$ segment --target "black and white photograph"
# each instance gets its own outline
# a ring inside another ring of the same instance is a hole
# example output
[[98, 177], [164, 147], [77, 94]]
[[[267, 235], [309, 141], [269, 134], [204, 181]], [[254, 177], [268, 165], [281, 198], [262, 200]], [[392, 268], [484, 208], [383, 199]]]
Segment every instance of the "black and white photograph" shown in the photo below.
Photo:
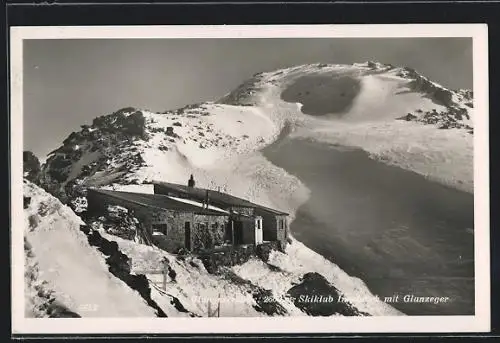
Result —
[[[106, 27], [74, 27], [12, 28], [11, 55], [12, 208], [13, 314], [17, 323], [29, 331], [80, 332], [87, 330], [126, 332], [144, 327], [151, 332], [190, 332], [319, 331], [323, 332], [404, 331], [480, 331], [489, 328], [489, 282], [487, 44], [485, 24], [423, 25], [396, 25], [195, 27]], [[67, 318], [69, 324], [63, 326], [52, 318]]]

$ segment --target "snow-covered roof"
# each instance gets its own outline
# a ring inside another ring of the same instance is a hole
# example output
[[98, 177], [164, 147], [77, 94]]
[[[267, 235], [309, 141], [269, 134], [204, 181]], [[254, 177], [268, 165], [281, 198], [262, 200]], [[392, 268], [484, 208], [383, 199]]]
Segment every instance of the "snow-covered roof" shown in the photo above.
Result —
[[168, 196], [157, 194], [152, 194], [129, 192], [118, 191], [98, 189], [89, 189], [89, 192], [95, 192], [139, 205], [161, 209], [166, 209], [187, 212], [192, 212], [196, 214], [217, 215], [228, 215], [228, 212], [212, 206], [211, 208], [203, 208], [203, 203], [179, 201], [176, 199]]
[[[183, 202], [185, 203], [194, 205], [199, 207], [203, 207], [205, 205], [202, 203], [197, 201], [181, 198], [171, 196], [167, 196], [167, 197], [176, 201]], [[229, 212], [218, 207], [210, 205], [208, 205], [208, 209], [217, 211], [229, 214]]]
[[287, 213], [259, 205], [242, 198], [218, 191], [195, 187], [190, 187], [183, 185], [165, 182], [153, 182], [154, 185], [166, 188], [166, 190], [179, 195], [187, 196], [191, 199], [198, 201], [204, 201], [208, 194], [209, 202], [220, 207], [243, 207], [260, 209], [278, 215], [288, 215]]

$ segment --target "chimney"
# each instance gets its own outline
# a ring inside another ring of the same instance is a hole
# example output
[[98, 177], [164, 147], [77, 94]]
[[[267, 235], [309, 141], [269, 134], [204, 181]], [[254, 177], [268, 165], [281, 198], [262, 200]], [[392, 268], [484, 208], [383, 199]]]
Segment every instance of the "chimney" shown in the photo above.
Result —
[[188, 181], [188, 187], [194, 187], [195, 185], [195, 181], [193, 176], [191, 173], [190, 178]]

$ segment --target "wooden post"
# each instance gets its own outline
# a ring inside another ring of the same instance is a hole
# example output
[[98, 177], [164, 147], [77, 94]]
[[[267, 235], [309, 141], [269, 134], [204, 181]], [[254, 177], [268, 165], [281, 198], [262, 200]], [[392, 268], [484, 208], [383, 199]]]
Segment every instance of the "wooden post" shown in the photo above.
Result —
[[232, 244], [233, 246], [235, 242], [234, 241], [234, 220], [231, 220], [231, 230], [232, 240]]
[[164, 291], [166, 291], [167, 275], [166, 271], [164, 268], [162, 273], [163, 277], [163, 287]]
[[220, 293], [219, 293], [217, 311], [217, 317], [220, 317]]

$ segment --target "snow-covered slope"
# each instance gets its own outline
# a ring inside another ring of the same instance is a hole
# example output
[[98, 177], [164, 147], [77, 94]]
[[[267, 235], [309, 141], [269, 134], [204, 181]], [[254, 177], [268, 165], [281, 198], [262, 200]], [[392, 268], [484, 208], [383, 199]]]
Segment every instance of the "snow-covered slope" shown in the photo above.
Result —
[[[137, 244], [132, 241], [113, 236], [102, 232], [103, 236], [118, 243], [120, 250], [132, 258], [132, 272], [145, 273], [151, 282], [156, 285], [154, 297], [159, 304], [169, 301], [169, 297], [176, 297], [186, 309], [200, 316], [208, 316], [208, 301], [215, 307], [219, 298], [225, 303], [222, 307], [221, 316], [232, 316], [236, 317], [247, 316], [263, 316], [253, 307], [257, 305], [248, 287], [238, 285], [223, 277], [208, 273], [200, 260], [193, 257], [188, 257], [181, 259], [158, 248], [142, 244]], [[163, 267], [165, 259], [175, 274], [174, 278], [169, 278], [166, 291], [162, 289], [162, 275], [151, 273]]]
[[[336, 286], [345, 297], [359, 311], [373, 315], [400, 315], [402, 314], [371, 294], [360, 280], [349, 277], [346, 273], [319, 255], [308, 249], [299, 242], [295, 241], [288, 248], [286, 254], [273, 250], [267, 263], [258, 258], [253, 258], [244, 264], [235, 266], [230, 270], [217, 275], [208, 272], [200, 259], [192, 256], [181, 257], [170, 254], [155, 247], [140, 244], [102, 232], [103, 237], [117, 242], [121, 251], [132, 258], [132, 272], [146, 273], [152, 284], [155, 284], [153, 297], [160, 305], [174, 297], [189, 311], [200, 316], [208, 316], [209, 301], [212, 305], [212, 310], [220, 301], [220, 316], [233, 317], [266, 316], [260, 308], [267, 300], [261, 298], [261, 294], [268, 294], [283, 312], [277, 314], [288, 316], [302, 316], [306, 314], [296, 307], [287, 295], [288, 290], [299, 282], [303, 275], [310, 272], [316, 272], [322, 275], [331, 283]], [[167, 281], [166, 290], [161, 289], [162, 275], [147, 274], [148, 271], [157, 270], [166, 261], [174, 276]]]
[[77, 316], [84, 317], [156, 317], [155, 310], [144, 301], [139, 294], [109, 272], [103, 256], [89, 244], [86, 236], [80, 229], [80, 225], [84, 224], [80, 218], [73, 213], [71, 209], [52, 196], [30, 182], [24, 181], [24, 197], [30, 202], [24, 210], [25, 220], [25, 291], [26, 298], [25, 313], [27, 317]]

